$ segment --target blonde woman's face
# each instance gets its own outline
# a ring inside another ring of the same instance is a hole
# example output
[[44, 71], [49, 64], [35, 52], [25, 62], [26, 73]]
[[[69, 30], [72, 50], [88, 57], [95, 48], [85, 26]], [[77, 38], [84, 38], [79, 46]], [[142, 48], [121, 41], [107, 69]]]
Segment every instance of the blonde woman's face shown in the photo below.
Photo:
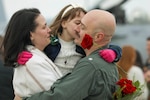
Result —
[[81, 15], [77, 16], [71, 20], [66, 21], [63, 27], [63, 31], [64, 29], [68, 34], [70, 37], [70, 39], [71, 37], [73, 41], [77, 36], [79, 32], [79, 25], [80, 27], [82, 17], [86, 14], [82, 13], [84, 12], [80, 12], [80, 14]]
[[149, 56], [150, 56], [150, 40], [147, 40], [146, 49]]
[[31, 36], [30, 37], [31, 40], [33, 45], [37, 48], [41, 50], [43, 50], [50, 42], [50, 31], [51, 31], [49, 27], [47, 26], [45, 18], [41, 15], [40, 15], [36, 18], [35, 22], [36, 20], [37, 26], [35, 30], [35, 31], [30, 33]]

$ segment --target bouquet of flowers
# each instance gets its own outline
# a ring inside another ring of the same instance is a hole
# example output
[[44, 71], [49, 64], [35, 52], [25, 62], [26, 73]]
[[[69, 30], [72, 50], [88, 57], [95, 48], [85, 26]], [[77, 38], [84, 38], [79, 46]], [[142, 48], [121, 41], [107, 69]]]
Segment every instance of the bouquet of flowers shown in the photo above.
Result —
[[113, 96], [114, 98], [114, 100], [132, 100], [137, 97], [141, 95], [143, 93], [142, 89], [144, 86], [143, 84], [142, 86], [138, 80], [136, 81], [129, 80], [125, 78], [123, 78], [121, 79], [117, 82], [117, 84], [119, 87], [116, 92], [115, 92]]

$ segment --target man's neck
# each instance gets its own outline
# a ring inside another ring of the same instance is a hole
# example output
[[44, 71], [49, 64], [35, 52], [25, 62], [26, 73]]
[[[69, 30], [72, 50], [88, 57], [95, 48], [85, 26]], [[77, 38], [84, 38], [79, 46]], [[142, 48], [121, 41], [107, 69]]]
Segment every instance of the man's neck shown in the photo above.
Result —
[[87, 49], [84, 50], [86, 54], [86, 56], [88, 56], [93, 52], [101, 48], [102, 47], [91, 47], [89, 50]]
[[107, 45], [106, 43], [100, 45], [96, 44], [94, 45], [88, 50], [89, 49], [84, 49], [84, 50], [86, 54], [86, 56], [90, 55], [91, 53]]

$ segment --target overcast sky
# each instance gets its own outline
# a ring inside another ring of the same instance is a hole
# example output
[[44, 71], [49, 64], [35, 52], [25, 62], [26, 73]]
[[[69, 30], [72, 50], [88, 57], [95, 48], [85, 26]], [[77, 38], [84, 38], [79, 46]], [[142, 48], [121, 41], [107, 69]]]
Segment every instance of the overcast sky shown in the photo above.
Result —
[[[40, 10], [45, 17], [46, 18], [52, 18], [66, 5], [70, 3], [75, 3], [85, 8], [86, 9], [87, 9], [91, 7], [96, 4], [98, 4], [96, 3], [102, 0], [2, 0], [3, 2], [6, 15], [6, 19], [9, 20], [13, 13], [20, 9], [24, 8], [35, 7], [39, 9], [40, 9]], [[150, 4], [150, 0], [128, 0], [128, 2], [126, 2], [123, 6], [123, 7], [126, 11], [128, 17], [130, 17], [134, 10], [139, 9], [146, 12], [146, 13], [150, 13], [150, 11], [147, 11], [150, 9], [149, 4]], [[113, 2], [116, 0], [111, 0], [109, 1]]]
[[77, 3], [82, 6], [83, 6], [84, 2], [83, 4], [84, 0], [3, 0], [4, 8], [5, 6], [6, 16], [8, 20], [14, 12], [20, 9], [24, 8], [35, 7], [39, 9], [43, 15], [47, 18], [51, 17], [55, 15], [66, 5], [72, 3]]

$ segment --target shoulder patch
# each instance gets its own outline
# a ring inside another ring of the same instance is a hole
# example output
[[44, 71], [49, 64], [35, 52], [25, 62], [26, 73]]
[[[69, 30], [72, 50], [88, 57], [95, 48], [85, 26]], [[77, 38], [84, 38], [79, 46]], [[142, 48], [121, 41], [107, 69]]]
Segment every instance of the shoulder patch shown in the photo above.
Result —
[[88, 60], [93, 60], [93, 58], [88, 58]]

